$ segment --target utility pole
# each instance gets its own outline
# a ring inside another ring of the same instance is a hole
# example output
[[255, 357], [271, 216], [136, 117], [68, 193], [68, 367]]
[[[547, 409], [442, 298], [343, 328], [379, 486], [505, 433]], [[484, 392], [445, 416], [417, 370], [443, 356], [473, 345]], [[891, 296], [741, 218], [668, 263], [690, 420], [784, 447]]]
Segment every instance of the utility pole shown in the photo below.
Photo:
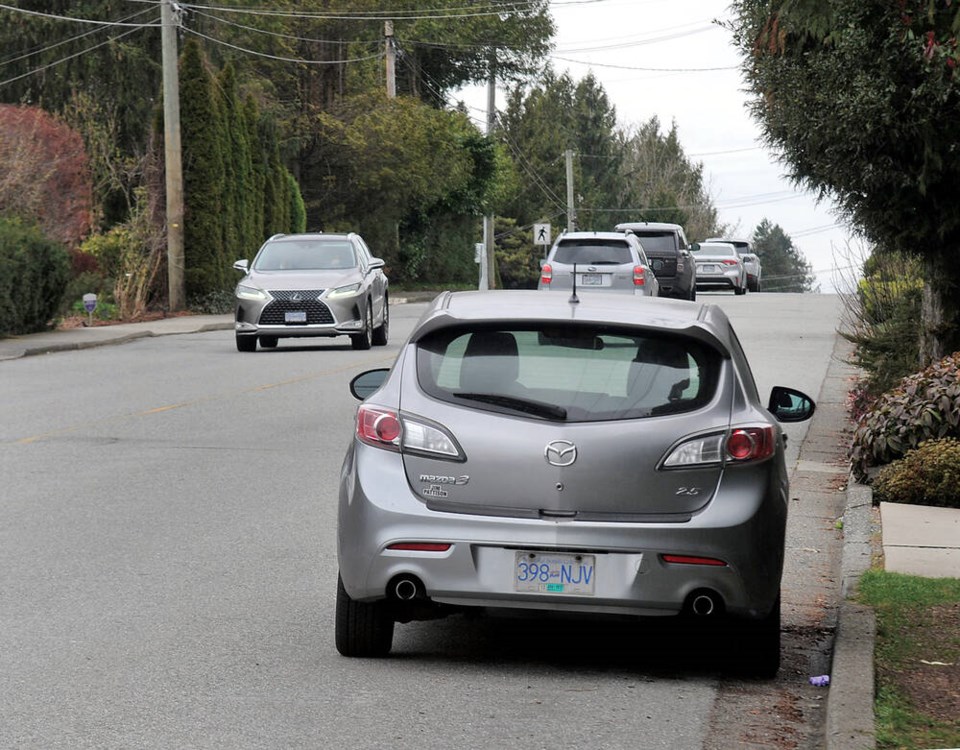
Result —
[[574, 200], [573, 169], [573, 151], [568, 148], [565, 152], [567, 198], [567, 231], [576, 231], [576, 212]]
[[[487, 214], [483, 220], [483, 233], [484, 251], [481, 264], [481, 275], [479, 288], [483, 290], [495, 288], [495, 269], [494, 214]], [[487, 90], [487, 106], [486, 133], [488, 137], [492, 137], [495, 125], [496, 111], [496, 56], [494, 51], [491, 55], [489, 76]]]
[[185, 267], [183, 221], [184, 211], [180, 120], [177, 39], [176, 35], [180, 20], [174, 16], [174, 0], [161, 0], [162, 67], [164, 124], [168, 287], [168, 303], [170, 311], [179, 311], [185, 309]]
[[393, 22], [387, 19], [384, 23], [385, 47], [386, 75], [386, 85], [388, 98], [396, 98], [396, 53], [394, 41], [394, 35]]

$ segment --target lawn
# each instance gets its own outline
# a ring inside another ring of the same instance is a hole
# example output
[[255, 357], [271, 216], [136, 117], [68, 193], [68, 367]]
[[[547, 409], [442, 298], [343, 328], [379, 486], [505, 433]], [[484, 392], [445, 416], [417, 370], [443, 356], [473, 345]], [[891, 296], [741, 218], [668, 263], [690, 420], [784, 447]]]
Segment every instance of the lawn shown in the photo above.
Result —
[[875, 650], [877, 747], [881, 749], [894, 748], [905, 750], [960, 747], [960, 579], [947, 578], [933, 579], [899, 574], [874, 569], [864, 574], [859, 584], [859, 600], [875, 609], [877, 620], [877, 640]]

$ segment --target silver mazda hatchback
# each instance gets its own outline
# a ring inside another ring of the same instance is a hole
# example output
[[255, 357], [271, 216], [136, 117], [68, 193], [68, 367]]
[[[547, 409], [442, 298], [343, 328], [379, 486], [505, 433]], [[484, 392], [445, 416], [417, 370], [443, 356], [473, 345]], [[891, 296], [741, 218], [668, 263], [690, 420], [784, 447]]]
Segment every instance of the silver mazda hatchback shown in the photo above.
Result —
[[773, 675], [780, 665], [780, 590], [789, 489], [780, 422], [808, 420], [815, 403], [801, 392], [778, 386], [764, 405], [731, 325], [721, 308], [682, 301], [587, 292], [563, 295], [524, 290], [440, 294], [419, 321], [391, 369], [370, 370], [353, 379], [350, 390], [359, 400], [354, 437], [344, 460], [339, 491], [336, 647], [346, 656], [382, 656], [390, 651], [395, 623], [467, 611], [589, 616], [676, 616], [730, 633], [742, 662], [756, 674]]

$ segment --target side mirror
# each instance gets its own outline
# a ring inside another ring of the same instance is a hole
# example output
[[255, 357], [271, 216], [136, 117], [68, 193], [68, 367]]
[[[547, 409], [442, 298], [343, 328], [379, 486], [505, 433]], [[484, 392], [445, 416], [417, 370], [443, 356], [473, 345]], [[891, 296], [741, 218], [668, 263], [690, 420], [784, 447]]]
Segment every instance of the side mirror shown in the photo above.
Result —
[[815, 412], [815, 402], [807, 395], [797, 390], [776, 385], [771, 392], [768, 409], [779, 422], [800, 422], [809, 419]]
[[696, 252], [700, 250], [700, 243], [695, 242], [690, 244], [689, 249], [692, 252]]
[[371, 270], [374, 269], [382, 268], [385, 266], [385, 262], [382, 258], [371, 258], [371, 260], [369, 267]]
[[236, 270], [241, 271], [247, 273], [249, 269], [249, 265], [248, 260], [242, 259], [235, 262], [232, 267]]
[[351, 380], [349, 386], [351, 394], [360, 401], [364, 400], [378, 390], [383, 385], [390, 370], [387, 368], [380, 368], [363, 372], [355, 377]]

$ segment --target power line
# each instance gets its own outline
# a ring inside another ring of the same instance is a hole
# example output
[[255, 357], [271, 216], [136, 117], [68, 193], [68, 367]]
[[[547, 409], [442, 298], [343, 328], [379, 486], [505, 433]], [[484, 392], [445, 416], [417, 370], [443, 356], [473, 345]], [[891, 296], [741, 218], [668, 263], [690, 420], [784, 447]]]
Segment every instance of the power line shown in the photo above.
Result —
[[550, 55], [551, 59], [594, 67], [599, 67], [648, 72], [682, 73], [691, 72], [712, 72], [719, 71], [738, 70], [739, 66], [728, 66], [697, 68], [659, 68], [621, 65], [592, 62], [586, 62], [557, 55]]
[[375, 54], [357, 58], [334, 60], [311, 60], [300, 58], [295, 58], [273, 55], [246, 48], [220, 40], [191, 28], [185, 26], [181, 27], [187, 32], [222, 46], [259, 57], [285, 62], [289, 62], [310, 65], [325, 65], [348, 64], [383, 58], [385, 53], [381, 52]]
[[[289, 18], [358, 21], [415, 20], [437, 20], [495, 16], [500, 17], [505, 13], [514, 14], [533, 9], [542, 5], [541, 0], [524, 0], [507, 4], [483, 6], [491, 9], [478, 11], [470, 7], [456, 9], [438, 9], [436, 13], [428, 13], [422, 9], [408, 10], [397, 10], [386, 13], [382, 11], [359, 12], [351, 13], [309, 12], [305, 11], [297, 12], [284, 10], [228, 7], [190, 4], [184, 3], [181, 7], [190, 10], [206, 10], [231, 13]], [[579, 4], [587, 4], [591, 0], [580, 0]], [[465, 12], [449, 12], [459, 10]]]
[[[74, 42], [97, 33], [110, 26], [105, 24], [99, 28], [89, 30], [77, 35], [43, 47], [39, 46], [35, 47], [31, 50], [10, 58], [0, 61], [0, 66], [14, 63], [32, 56], [42, 54], [50, 51], [60, 46]], [[154, 9], [146, 9], [133, 14], [120, 20], [125, 21], [150, 12]], [[144, 28], [153, 26], [153, 24], [145, 24]]]
[[4, 4], [0, 4], [0, 10], [6, 10], [23, 14], [79, 23], [94, 24], [101, 26], [114, 26], [143, 28], [149, 26], [155, 27], [160, 26], [159, 22], [151, 24], [137, 24], [121, 22], [107, 21], [65, 16], [28, 10]]
[[102, 42], [43, 66], [31, 70], [23, 74], [1, 81], [0, 82], [0, 87], [4, 86], [30, 76], [44, 71], [81, 56], [90, 52], [136, 32], [139, 29], [135, 28], [120, 33]]

